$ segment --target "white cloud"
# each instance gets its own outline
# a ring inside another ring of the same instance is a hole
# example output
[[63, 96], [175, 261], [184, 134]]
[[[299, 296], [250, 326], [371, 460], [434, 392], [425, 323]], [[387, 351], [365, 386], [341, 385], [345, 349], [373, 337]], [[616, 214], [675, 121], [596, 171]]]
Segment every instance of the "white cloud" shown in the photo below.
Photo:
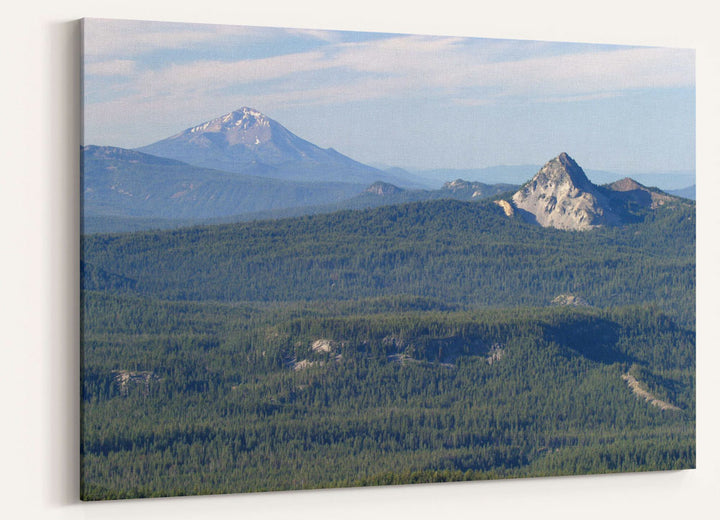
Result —
[[[344, 43], [338, 46], [329, 61], [335, 66], [341, 66], [352, 70], [371, 73], [404, 74], [420, 73], [424, 75], [438, 68], [445, 69], [457, 61], [457, 56], [459, 51], [458, 44], [466, 40], [460, 38], [444, 37], [401, 36], [355, 44]], [[447, 63], [448, 58], [453, 60]]]
[[456, 105], [471, 107], [484, 106], [492, 105], [497, 103], [499, 99], [502, 99], [502, 96], [487, 96], [483, 97], [462, 97], [452, 98], [451, 102]]
[[[618, 91], [630, 88], [690, 86], [694, 83], [693, 59], [689, 51], [652, 48], [630, 48], [495, 61], [497, 54], [519, 56], [525, 46], [536, 54], [538, 48], [534, 42], [517, 42], [422, 36], [396, 36], [358, 43], [330, 43], [319, 50], [284, 54], [271, 57], [233, 61], [205, 60], [157, 68], [136, 76], [137, 85], [147, 90], [216, 90], [234, 86], [287, 78], [283, 91], [294, 92], [298, 86], [293, 77], [300, 73], [317, 72], [317, 89], [324, 80], [335, 90], [337, 80], [321, 73], [335, 70], [355, 73], [347, 82], [349, 91], [358, 91], [354, 86], [366, 75], [373, 80], [379, 76], [393, 78], [393, 94], [406, 89], [409, 95], [419, 84], [444, 90], [460, 88], [492, 88], [506, 95], [534, 97], [559, 95], [576, 96]], [[244, 29], [219, 26], [180, 26], [172, 31], [164, 24], [148, 31], [146, 26], [109, 24], [106, 31], [101, 23], [93, 23], [86, 30], [93, 43], [87, 50], [91, 57], [123, 51], [128, 56], [153, 48], [191, 48], [194, 43], [211, 40], [224, 31]], [[91, 61], [88, 71], [99, 74], [129, 74], [133, 69], [129, 59], [112, 59], [108, 61]], [[331, 41], [338, 33], [326, 31], [291, 30]], [[275, 30], [276, 35], [289, 34], [284, 30]], [[260, 31], [266, 35], [273, 30]], [[307, 81], [300, 86], [307, 89]]]
[[132, 60], [110, 60], [101, 62], [87, 63], [84, 67], [84, 72], [86, 75], [105, 76], [123, 76], [133, 74], [136, 68], [136, 62]]
[[138, 77], [138, 82], [152, 88], [159, 86], [166, 90], [207, 88], [211, 90], [215, 90], [234, 85], [248, 84], [256, 82], [261, 82], [294, 75], [303, 72], [323, 70], [328, 66], [323, 54], [319, 52], [310, 52], [299, 54], [289, 54], [268, 58], [230, 62], [220, 61], [201, 61], [185, 64], [173, 64], [162, 69], [148, 71]]
[[339, 31], [316, 30], [310, 29], [285, 29], [286, 33], [289, 35], [295, 35], [308, 37], [322, 41], [333, 43], [342, 41], [343, 33]]
[[421, 87], [436, 88], [446, 91], [462, 88], [481, 88], [493, 90], [491, 95], [524, 96], [534, 99], [544, 96], [583, 96], [613, 93], [628, 89], [693, 86], [694, 82], [694, 64], [688, 52], [668, 49], [639, 48], [594, 52], [496, 62], [483, 61], [484, 56], [477, 56], [473, 47], [456, 38], [427, 38], [409, 36], [361, 43], [330, 46], [325, 50], [234, 62], [205, 61], [170, 67], [153, 72], [141, 79], [171, 89], [224, 88], [242, 84], [287, 78], [288, 82], [280, 87], [287, 94], [307, 88], [308, 81], [299, 84], [292, 79], [299, 73], [316, 72], [316, 83], [309, 93], [322, 88], [325, 81], [329, 90], [334, 92], [342, 80], [327, 73], [333, 71], [354, 73], [345, 80], [346, 100], [377, 96], [358, 84], [386, 82], [386, 95], [413, 95], [413, 91]]
[[[103, 24], [96, 21], [86, 27], [86, 33], [93, 45], [88, 48], [87, 73], [124, 79], [123, 87], [106, 96], [104, 103], [87, 104], [88, 121], [100, 129], [102, 120], [130, 121], [137, 114], [153, 114], [157, 121], [179, 121], [179, 116], [187, 118], [188, 110], [198, 116], [189, 125], [247, 104], [265, 111], [288, 106], [318, 104], [332, 105], [352, 101], [392, 98], [432, 97], [465, 106], [476, 106], [502, 103], [505, 99], [530, 103], [592, 100], [619, 96], [629, 89], [688, 87], [694, 86], [694, 56], [692, 51], [657, 48], [600, 47], [572, 45], [563, 50], [559, 44], [446, 37], [394, 36], [353, 43], [337, 41], [342, 32], [248, 28], [171, 24]], [[200, 42], [222, 42], [227, 35], [236, 36], [244, 31], [248, 39], [264, 45], [292, 34], [329, 42], [311, 51], [288, 53], [263, 58], [228, 61], [214, 59], [139, 68], [131, 58], [148, 49], [186, 48], [190, 57], [193, 46]]]
[[111, 59], [119, 56], [130, 57], [162, 50], [178, 49], [189, 50], [195, 45], [210, 43], [220, 45], [227, 42], [228, 38], [243, 39], [249, 43], [276, 39], [285, 30], [259, 27], [138, 21], [88, 18], [83, 21], [84, 54], [91, 59]]
[[[590, 51], [550, 56], [493, 61], [484, 44], [477, 53], [479, 45], [457, 38], [404, 37], [368, 43], [353, 48], [348, 46], [331, 60], [334, 66], [343, 66], [360, 72], [383, 73], [391, 76], [408, 78], [410, 85], [416, 86], [416, 75], [421, 75], [426, 85], [444, 88], [490, 88], [506, 95], [536, 97], [540, 95], [562, 94], [572, 96], [613, 92], [629, 89], [693, 86], [694, 82], [694, 62], [691, 51], [659, 48], [619, 48], [614, 50]], [[493, 49], [494, 43], [488, 42], [487, 46]], [[515, 42], [522, 48], [525, 42]]]
[[216, 34], [206, 26], [200, 25], [156, 24], [145, 22], [124, 21], [97, 19], [85, 19], [83, 25], [84, 53], [86, 57], [94, 58], [123, 56], [129, 57], [159, 49], [184, 48], [195, 43], [206, 41], [217, 38]]
[[600, 92], [602, 93], [579, 95], [570, 95], [554, 97], [549, 97], [537, 99], [535, 101], [546, 103], [575, 102], [591, 101], [603, 99], [608, 99], [615, 98], [622, 95], [620, 92]]
[[523, 94], [535, 97], [539, 94], [551, 94], [582, 95], [594, 93], [608, 93], [631, 89], [677, 87], [688, 87], [694, 85], [694, 61], [689, 51], [655, 48], [633, 48], [593, 53], [589, 52], [495, 64], [475, 70], [474, 78], [490, 78], [489, 83], [505, 89], [509, 93], [518, 95]]

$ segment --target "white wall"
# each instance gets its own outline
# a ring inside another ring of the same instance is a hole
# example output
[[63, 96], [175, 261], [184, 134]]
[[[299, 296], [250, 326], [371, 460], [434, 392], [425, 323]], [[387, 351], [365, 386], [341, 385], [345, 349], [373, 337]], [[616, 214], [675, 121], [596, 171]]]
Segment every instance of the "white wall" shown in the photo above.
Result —
[[[302, 518], [435, 518], [439, 517], [538, 518], [717, 518], [720, 472], [718, 381], [720, 334], [716, 328], [720, 218], [712, 198], [718, 195], [720, 120], [720, 53], [716, 10], [709, 1], [607, 0], [591, 3], [559, 0], [503, 0], [484, 7], [473, 1], [367, 0], [346, 4], [324, 0], [182, 0], [60, 1], [28, 0], [5, 3], [2, 17], [0, 143], [0, 206], [2, 227], [0, 344], [0, 516], [7, 518]], [[85, 16], [477, 36], [693, 47], [697, 49], [699, 242], [698, 249], [698, 469], [692, 471], [388, 488], [165, 499], [85, 504], [78, 503], [78, 376], [78, 189], [77, 162], [79, 105], [77, 19]]]

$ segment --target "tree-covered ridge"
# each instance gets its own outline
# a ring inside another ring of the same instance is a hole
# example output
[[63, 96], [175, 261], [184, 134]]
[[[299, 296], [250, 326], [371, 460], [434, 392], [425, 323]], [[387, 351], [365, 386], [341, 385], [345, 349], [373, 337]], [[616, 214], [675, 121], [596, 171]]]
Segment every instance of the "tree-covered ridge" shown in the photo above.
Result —
[[[545, 305], [561, 293], [576, 293], [592, 304], [602, 306], [657, 301], [679, 301], [691, 306], [694, 289], [694, 208], [659, 209], [646, 215], [642, 223], [581, 233], [543, 229], [506, 217], [496, 204], [444, 200], [255, 223], [189, 228], [177, 231], [88, 236], [83, 238], [84, 261], [96, 269], [136, 281], [136, 291], [172, 299], [240, 301], [245, 300], [279, 301], [284, 300], [350, 299], [407, 294], [472, 305]], [[101, 279], [84, 279], [86, 289], [107, 289]]]
[[[85, 146], [81, 153], [83, 169], [82, 181], [83, 195], [82, 225], [84, 233], [128, 232], [152, 229], [174, 229], [191, 226], [272, 219], [389, 205], [407, 202], [436, 199], [472, 200], [494, 196], [517, 187], [509, 184], [487, 184], [457, 180], [438, 189], [404, 189], [381, 181], [365, 188], [373, 177], [361, 184], [344, 181], [294, 181], [275, 178], [276, 168], [253, 162], [233, 173], [199, 167], [177, 161], [117, 147]], [[374, 189], [384, 184], [386, 191]]]
[[327, 204], [350, 198], [362, 192], [363, 184], [344, 182], [297, 182], [264, 177], [261, 166], [252, 165], [233, 173], [194, 166], [178, 161], [154, 156], [136, 151], [113, 147], [86, 146], [82, 151], [83, 218], [88, 229], [94, 231], [115, 221], [129, 225], [133, 222], [150, 225], [170, 225], [171, 221], [189, 222], [253, 212], [321, 204]]
[[[82, 237], [82, 497], [88, 499], [177, 495], [688, 468], [695, 466], [695, 218], [693, 205], [668, 207], [638, 213], [637, 223], [579, 233], [538, 227], [508, 216], [494, 203], [439, 200], [281, 220]], [[652, 405], [642, 394], [672, 405], [665, 409]]]
[[[417, 311], [358, 313], [326, 305], [264, 308], [246, 304], [179, 303], [85, 292], [82, 455], [85, 499], [247, 491], [675, 468], [694, 466], [694, 333], [652, 306], [600, 310], [583, 308], [491, 309], [480, 311]], [[621, 377], [630, 371], [654, 392], [681, 407], [678, 412], [656, 410], [632, 394]], [[371, 307], [396, 306], [398, 302], [370, 302]]]

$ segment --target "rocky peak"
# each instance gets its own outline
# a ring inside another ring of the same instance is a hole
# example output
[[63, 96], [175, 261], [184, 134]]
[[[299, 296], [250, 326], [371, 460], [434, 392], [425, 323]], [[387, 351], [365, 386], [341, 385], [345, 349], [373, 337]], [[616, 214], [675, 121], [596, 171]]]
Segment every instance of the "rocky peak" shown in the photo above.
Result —
[[545, 189], [557, 186], [567, 185], [569, 189], [587, 189], [593, 186], [582, 169], [567, 153], [563, 152], [557, 157], [547, 162], [537, 173], [530, 182], [534, 188], [539, 187]]
[[512, 196], [512, 201], [526, 219], [537, 223], [545, 227], [554, 227], [559, 229], [586, 230], [602, 225], [618, 223], [618, 217], [614, 214], [606, 197], [588, 178], [580, 166], [565, 152], [546, 163], [531, 180]]
[[370, 186], [364, 191], [367, 193], [371, 193], [380, 196], [384, 196], [396, 194], [404, 191], [403, 189], [387, 182], [377, 181]]
[[248, 107], [243, 107], [239, 109], [188, 129], [184, 133], [190, 135], [203, 136], [207, 134], [216, 134], [221, 135], [228, 146], [239, 144], [252, 147], [263, 144], [272, 138], [272, 129], [271, 120], [260, 112]]
[[256, 125], [265, 126], [269, 126], [269, 119], [258, 111], [247, 107], [243, 107], [239, 109], [196, 126], [187, 130], [191, 133], [211, 132], [226, 131], [235, 128], [247, 129]]

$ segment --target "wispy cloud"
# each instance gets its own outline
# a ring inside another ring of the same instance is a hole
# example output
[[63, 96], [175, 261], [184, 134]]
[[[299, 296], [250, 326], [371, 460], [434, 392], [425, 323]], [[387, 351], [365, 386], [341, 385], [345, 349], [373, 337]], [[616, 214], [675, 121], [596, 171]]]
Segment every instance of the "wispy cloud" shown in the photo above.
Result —
[[283, 29], [289, 35], [294, 35], [303, 37], [307, 37], [330, 43], [337, 43], [343, 41], [343, 33], [339, 31], [316, 30], [312, 29]]
[[300, 54], [289, 54], [268, 58], [230, 62], [222, 61], [201, 61], [185, 64], [173, 64], [157, 70], [149, 70], [137, 78], [138, 84], [144, 84], [149, 88], [160, 85], [163, 89], [181, 91], [185, 89], [194, 90], [198, 88], [204, 88], [210, 91], [222, 89], [235, 85], [243, 85], [290, 77], [299, 73], [329, 69], [323, 53], [317, 52], [308, 52]]
[[[459, 38], [434, 38], [407, 36], [352, 44], [348, 43], [330, 44], [321, 50], [237, 61], [202, 60], [181, 64], [171, 64], [139, 74], [134, 80], [140, 90], [171, 90], [180, 95], [206, 90], [211, 92], [236, 86], [282, 79], [288, 80], [273, 87], [289, 94], [307, 88], [308, 80], [298, 84], [293, 78], [302, 73], [316, 73], [314, 88], [310, 88], [310, 94], [324, 82], [334, 92], [340, 80], [338, 74], [333, 78], [332, 71], [351, 73], [344, 81], [348, 91], [347, 101], [376, 97], [377, 93], [357, 85], [377, 83], [379, 77], [384, 78], [390, 88], [385, 95], [410, 95], [420, 86], [448, 91], [460, 88], [477, 88], [492, 89], [490, 100], [499, 93], [509, 96], [526, 96], [530, 99], [537, 99], [541, 96], [560, 96], [574, 97], [618, 92], [628, 89], [691, 86], [694, 82], [694, 68], [687, 51], [652, 48], [637, 48], [492, 62], [486, 54], [476, 52], [478, 45]], [[129, 60], [113, 60], [94, 64], [87, 70], [89, 74], [130, 73], [133, 67]], [[146, 47], [146, 39], [158, 42], [166, 40], [160, 34], [144, 35], [143, 43], [135, 44]], [[187, 42], [189, 32], [182, 35], [173, 34], [178, 40]]]
[[[273, 29], [175, 24], [119, 23], [96, 21], [86, 26], [86, 57], [87, 91], [92, 91], [93, 77], [111, 79], [123, 88], [103, 89], [103, 96], [86, 105], [87, 122], [106, 120], [128, 121], [137, 114], [151, 114], [158, 120], [179, 121], [197, 113], [196, 122], [248, 103], [266, 111], [300, 105], [329, 105], [377, 99], [435, 99], [462, 106], [486, 106], [505, 102], [538, 103], [577, 102], [622, 96], [628, 90], [694, 86], [693, 51], [669, 49], [554, 44], [539, 42], [417, 36], [379, 35], [358, 41], [340, 32], [293, 29]], [[241, 53], [243, 60], [215, 57], [206, 50], [215, 45], [250, 45], [254, 50], [268, 48], [267, 52]], [[142, 61], [143, 53], [168, 51], [181, 52], [183, 59]], [[309, 47], [287, 45], [289, 37], [315, 42]]]
[[83, 29], [85, 41], [91, 43], [83, 48], [86, 59], [116, 59], [119, 55], [127, 58], [163, 49], [186, 49], [197, 43], [210, 41], [218, 38], [218, 31], [222, 31], [222, 26], [214, 26], [179, 24], [150, 24], [146, 22], [124, 21], [97, 19], [90, 19], [85, 21]]
[[[617, 92], [629, 89], [693, 86], [694, 82], [694, 68], [690, 51], [655, 48], [625, 48], [526, 58], [514, 58], [493, 62], [493, 56], [475, 42], [462, 39], [407, 37], [367, 43], [360, 46], [346, 46], [330, 61], [335, 67], [342, 66], [360, 72], [383, 74], [398, 78], [407, 78], [409, 86], [416, 87], [418, 75], [426, 85], [447, 89], [462, 88], [490, 88], [494, 97], [498, 93], [514, 96], [526, 96], [530, 99], [537, 99], [541, 96], [562, 94], [572, 96]], [[524, 44], [517, 42], [519, 48]]]
[[630, 89], [680, 87], [694, 86], [694, 64], [689, 51], [655, 48], [633, 48], [599, 52], [591, 52], [502, 63], [477, 71], [480, 75], [493, 77], [492, 82], [509, 93], [526, 95], [537, 98], [537, 94], [562, 94], [573, 96], [595, 93], [613, 93]]
[[554, 97], [547, 97], [536, 99], [537, 102], [548, 103], [582, 102], [616, 98], [623, 94], [620, 92], [600, 92], [600, 93], [580, 95], [570, 95]]
[[126, 76], [132, 74], [136, 71], [136, 64], [134, 60], [120, 59], [116, 60], [111, 60], [85, 64], [84, 73], [91, 76]]

